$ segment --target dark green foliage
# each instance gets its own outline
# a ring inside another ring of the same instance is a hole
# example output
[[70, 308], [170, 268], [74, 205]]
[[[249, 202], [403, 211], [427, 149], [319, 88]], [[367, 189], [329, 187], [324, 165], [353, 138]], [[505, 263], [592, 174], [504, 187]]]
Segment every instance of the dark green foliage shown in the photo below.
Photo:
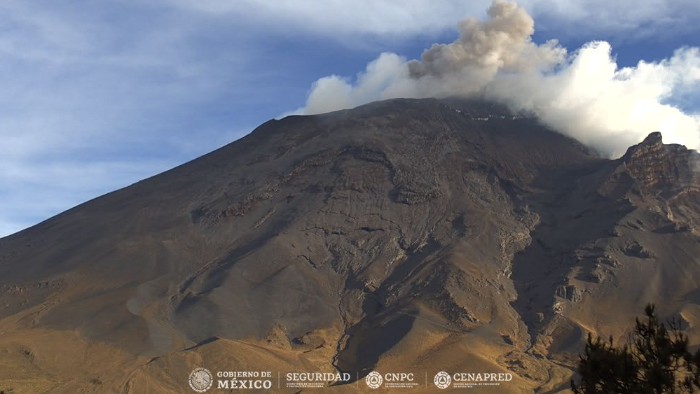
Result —
[[700, 349], [692, 354], [688, 348], [688, 337], [681, 332], [679, 320], [668, 321], [668, 326], [659, 320], [655, 313], [654, 306], [650, 304], [645, 309], [645, 320], [636, 319], [635, 327], [628, 344], [620, 347], [614, 345], [612, 338], [604, 340], [599, 337], [595, 339], [589, 334], [584, 353], [580, 358], [578, 369], [580, 377], [578, 383], [571, 382], [573, 391], [578, 394], [607, 393], [688, 393], [700, 388]]

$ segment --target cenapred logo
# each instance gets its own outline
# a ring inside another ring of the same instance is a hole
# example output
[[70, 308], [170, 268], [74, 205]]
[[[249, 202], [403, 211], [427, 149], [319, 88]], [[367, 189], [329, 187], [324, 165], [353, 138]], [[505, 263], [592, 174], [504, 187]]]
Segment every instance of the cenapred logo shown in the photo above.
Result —
[[445, 389], [449, 387], [452, 379], [448, 373], [444, 371], [440, 371], [435, 375], [434, 379], [434, 383], [437, 388], [441, 389]]
[[366, 377], [365, 380], [368, 387], [372, 389], [377, 389], [382, 385], [383, 381], [381, 374], [375, 371], [371, 371]]
[[191, 388], [196, 392], [200, 393], [204, 393], [212, 387], [213, 383], [213, 376], [210, 371], [204, 368], [196, 368], [190, 373], [188, 381]]

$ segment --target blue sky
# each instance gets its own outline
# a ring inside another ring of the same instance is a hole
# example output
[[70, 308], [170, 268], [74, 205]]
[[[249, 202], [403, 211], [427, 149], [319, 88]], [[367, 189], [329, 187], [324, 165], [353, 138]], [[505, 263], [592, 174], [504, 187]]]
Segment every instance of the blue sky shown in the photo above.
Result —
[[[304, 106], [314, 81], [333, 74], [351, 80], [382, 52], [392, 52], [410, 60], [416, 58], [433, 43], [449, 43], [457, 38], [457, 22], [468, 17], [484, 19], [491, 1], [369, 0], [342, 1], [336, 0], [282, 0], [274, 2], [243, 0], [188, 0], [52, 1], [2, 0], [0, 8], [0, 236], [11, 234], [85, 201], [181, 164], [245, 135], [261, 122]], [[677, 48], [700, 46], [700, 2], [688, 0], [665, 1], [527, 0], [520, 3], [535, 20], [535, 43], [555, 38], [571, 52], [593, 39], [609, 41], [619, 66], [635, 66], [639, 60], [656, 61], [671, 57]], [[700, 114], [700, 104], [692, 92], [672, 97], [687, 112]]]

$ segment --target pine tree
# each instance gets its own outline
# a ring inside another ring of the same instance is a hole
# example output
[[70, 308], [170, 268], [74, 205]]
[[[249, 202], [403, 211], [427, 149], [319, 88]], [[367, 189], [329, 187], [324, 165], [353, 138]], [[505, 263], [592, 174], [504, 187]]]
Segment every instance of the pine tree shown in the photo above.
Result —
[[595, 338], [589, 334], [584, 352], [580, 357], [578, 368], [579, 382], [571, 382], [572, 389], [576, 394], [629, 393], [688, 393], [700, 388], [700, 349], [694, 353], [689, 352], [688, 338], [681, 330], [680, 320], [670, 320], [667, 325], [660, 321], [656, 315], [654, 305], [650, 304], [645, 309], [646, 318], [641, 321], [638, 317], [628, 345], [615, 346], [611, 336], [607, 341], [599, 337]]

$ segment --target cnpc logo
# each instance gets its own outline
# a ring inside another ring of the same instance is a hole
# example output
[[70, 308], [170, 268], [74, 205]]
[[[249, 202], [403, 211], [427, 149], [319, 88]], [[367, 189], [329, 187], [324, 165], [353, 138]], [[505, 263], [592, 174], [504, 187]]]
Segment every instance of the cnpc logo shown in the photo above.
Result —
[[383, 375], [376, 371], [372, 371], [366, 376], [365, 381], [368, 387], [372, 389], [377, 389], [383, 385], [389, 388], [410, 387], [415, 385], [415, 377], [414, 373], [408, 373], [402, 372], [398, 373], [394, 372], [390, 373], [386, 373]]
[[381, 374], [375, 371], [372, 371], [366, 376], [365, 381], [368, 387], [372, 389], [377, 389], [382, 386], [383, 380]]

